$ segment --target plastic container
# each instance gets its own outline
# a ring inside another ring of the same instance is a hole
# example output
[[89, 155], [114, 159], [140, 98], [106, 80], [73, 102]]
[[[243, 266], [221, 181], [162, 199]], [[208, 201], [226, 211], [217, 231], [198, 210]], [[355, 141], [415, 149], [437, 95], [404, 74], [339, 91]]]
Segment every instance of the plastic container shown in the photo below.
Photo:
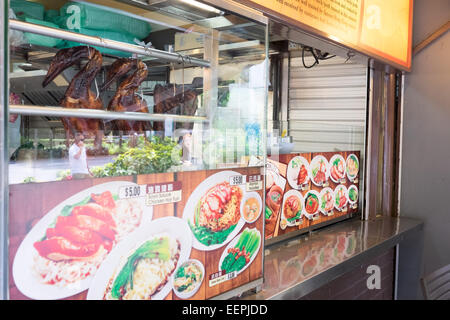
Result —
[[112, 11], [104, 9], [98, 6], [91, 5], [84, 3], [69, 2], [60, 8], [61, 23], [59, 27], [71, 30], [80, 28], [85, 29], [103, 31], [107, 31], [119, 33], [126, 33], [141, 40], [148, 36], [151, 30], [151, 28], [148, 22], [130, 16], [125, 12], [122, 13], [118, 10]]
[[[24, 35], [26, 42], [31, 44], [33, 45], [37, 45], [49, 47], [54, 47], [62, 45], [64, 42], [64, 40], [56, 38], [41, 35], [33, 33], [25, 32]], [[57, 25], [47, 21], [39, 20], [31, 18], [25, 18], [24, 21], [31, 23], [47, 26], [47, 27], [58, 28], [58, 26]]]
[[18, 19], [23, 19], [27, 17], [39, 20], [44, 20], [44, 14], [45, 10], [44, 6], [38, 3], [22, 0], [10, 0], [10, 7], [14, 12]]
[[[76, 32], [87, 35], [99, 37], [106, 39], [114, 40], [127, 43], [135, 44], [133, 36], [127, 34], [123, 34], [115, 32], [106, 31], [92, 30], [84, 28], [79, 29], [81, 30], [76, 30]], [[99, 50], [103, 54], [107, 54], [122, 57], [130, 57], [132, 53], [96, 46], [91, 46]], [[59, 46], [60, 48], [64, 48], [77, 46], [84, 45], [84, 44], [76, 42], [70, 41], [65, 41], [64, 44]]]

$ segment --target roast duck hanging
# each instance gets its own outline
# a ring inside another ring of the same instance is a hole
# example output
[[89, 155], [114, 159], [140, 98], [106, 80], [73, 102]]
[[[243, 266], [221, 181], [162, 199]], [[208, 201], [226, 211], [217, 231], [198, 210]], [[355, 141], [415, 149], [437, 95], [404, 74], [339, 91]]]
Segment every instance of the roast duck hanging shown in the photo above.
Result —
[[[52, 60], [45, 78], [43, 82], [43, 87], [45, 87], [57, 77], [62, 72], [66, 69], [84, 60], [89, 60], [86, 64], [72, 79], [64, 95], [64, 98], [60, 101], [60, 105], [65, 108], [86, 109], [103, 109], [103, 105], [98, 92], [94, 93], [91, 89], [91, 85], [102, 66], [102, 56], [100, 52], [92, 47], [84, 46], [78, 46], [59, 50]], [[71, 140], [76, 132], [82, 132], [85, 137], [94, 138], [94, 147], [95, 151], [101, 151], [102, 147], [103, 129], [104, 131], [103, 122], [99, 119], [95, 119], [71, 117], [63, 117], [61, 118], [66, 134], [66, 143], [68, 147]]]
[[[114, 62], [109, 69], [106, 81], [101, 87], [101, 91], [107, 89], [115, 80], [119, 80], [133, 70], [135, 71], [125, 79], [118, 85], [115, 93], [108, 106], [108, 111], [125, 112], [140, 112], [147, 113], [149, 112], [146, 100], [137, 95], [137, 91], [144, 80], [147, 78], [148, 72], [146, 64], [140, 60], [128, 58], [121, 58]], [[147, 131], [151, 131], [152, 127], [149, 121], [121, 120], [116, 120], [111, 122], [111, 130], [125, 132], [133, 138], [135, 133], [141, 133]]]
[[[197, 95], [196, 91], [192, 89], [185, 90], [184, 85], [177, 85], [173, 84], [161, 85], [157, 84], [154, 89], [154, 112], [161, 114], [173, 114], [193, 116], [198, 108]], [[164, 132], [164, 122], [154, 122], [153, 127], [155, 131]], [[176, 127], [177, 128], [193, 129], [193, 123], [178, 123]]]

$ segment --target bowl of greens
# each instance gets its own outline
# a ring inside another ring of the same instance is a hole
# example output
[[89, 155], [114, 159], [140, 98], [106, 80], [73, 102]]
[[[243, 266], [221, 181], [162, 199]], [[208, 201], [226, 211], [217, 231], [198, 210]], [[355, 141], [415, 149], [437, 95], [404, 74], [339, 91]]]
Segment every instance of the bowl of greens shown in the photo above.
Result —
[[180, 264], [175, 272], [173, 284], [173, 291], [179, 298], [183, 299], [187, 299], [191, 297], [196, 294], [200, 287], [203, 281], [205, 274], [205, 270], [203, 264], [198, 260], [194, 259], [190, 259]]

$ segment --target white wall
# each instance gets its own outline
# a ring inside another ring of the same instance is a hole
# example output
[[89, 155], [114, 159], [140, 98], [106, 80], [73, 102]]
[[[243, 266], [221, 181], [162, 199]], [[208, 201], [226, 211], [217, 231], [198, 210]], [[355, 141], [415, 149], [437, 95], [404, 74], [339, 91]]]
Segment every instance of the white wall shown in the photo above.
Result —
[[[415, 56], [412, 61], [412, 72], [406, 75], [404, 102], [403, 147], [400, 216], [422, 219], [425, 223], [425, 239], [423, 257], [423, 273], [427, 274], [446, 264], [450, 264], [450, 31], [441, 37]], [[413, 41], [415, 46], [450, 19], [450, 0], [415, 0], [414, 6]]]

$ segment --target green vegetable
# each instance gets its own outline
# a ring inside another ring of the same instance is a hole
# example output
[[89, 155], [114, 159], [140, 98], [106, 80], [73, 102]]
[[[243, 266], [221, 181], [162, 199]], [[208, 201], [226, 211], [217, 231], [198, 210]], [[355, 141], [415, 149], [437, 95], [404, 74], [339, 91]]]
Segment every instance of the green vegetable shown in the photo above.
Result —
[[339, 164], [341, 160], [338, 158], [336, 158], [333, 162], [333, 166], [337, 167]]
[[251, 230], [245, 229], [240, 236], [238, 241], [234, 247], [228, 255], [224, 259], [221, 266], [221, 270], [224, 270], [228, 273], [241, 270], [248, 262], [255, 253], [259, 245], [260, 241], [260, 236], [258, 231], [254, 229]]
[[273, 213], [270, 208], [266, 206], [265, 209], [265, 217], [266, 221], [267, 219], [271, 219], [269, 218], [271, 217]]
[[299, 218], [301, 214], [301, 210], [299, 210], [294, 217], [288, 218], [286, 219], [290, 222], [291, 222]]
[[356, 201], [357, 197], [357, 191], [353, 188], [351, 188], [349, 192], [349, 197], [352, 201]]
[[324, 210], [326, 205], [325, 196], [326, 195], [322, 196], [322, 202], [321, 209]]
[[163, 261], [166, 261], [170, 259], [169, 238], [159, 238], [157, 239], [149, 240], [142, 245], [128, 258], [127, 262], [118, 275], [115, 280], [112, 287], [111, 292], [112, 297], [119, 300], [122, 295], [122, 289], [126, 288], [129, 283], [132, 290], [133, 286], [133, 274], [138, 264], [141, 259], [152, 259], [157, 258]]
[[194, 225], [189, 221], [189, 225], [196, 239], [201, 243], [207, 246], [223, 243], [227, 238], [230, 233], [235, 229], [236, 225], [232, 225], [227, 229], [220, 231], [214, 232], [207, 228], [203, 226], [198, 226]]
[[151, 138], [151, 141], [141, 141], [137, 147], [128, 149], [125, 153], [121, 154], [111, 162], [101, 167], [95, 167], [90, 170], [95, 177], [119, 176], [167, 172], [173, 165], [179, 165], [181, 157], [181, 150], [175, 141], [168, 138], [161, 138], [156, 136]]

